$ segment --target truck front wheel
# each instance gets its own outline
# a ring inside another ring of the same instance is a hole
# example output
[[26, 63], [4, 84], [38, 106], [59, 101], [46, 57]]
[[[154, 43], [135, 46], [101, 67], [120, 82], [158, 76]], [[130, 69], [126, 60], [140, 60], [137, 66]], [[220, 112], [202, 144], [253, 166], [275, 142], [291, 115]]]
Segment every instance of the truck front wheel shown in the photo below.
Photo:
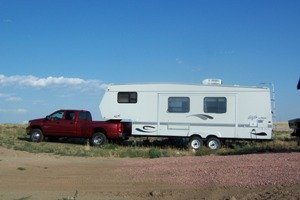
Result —
[[39, 129], [32, 129], [30, 132], [30, 140], [33, 142], [41, 142], [43, 139], [44, 138], [41, 130]]
[[104, 134], [100, 132], [98, 133], [94, 133], [91, 139], [90, 140], [90, 144], [93, 146], [99, 146], [104, 144], [107, 143], [107, 139], [105, 135], [106, 134]]

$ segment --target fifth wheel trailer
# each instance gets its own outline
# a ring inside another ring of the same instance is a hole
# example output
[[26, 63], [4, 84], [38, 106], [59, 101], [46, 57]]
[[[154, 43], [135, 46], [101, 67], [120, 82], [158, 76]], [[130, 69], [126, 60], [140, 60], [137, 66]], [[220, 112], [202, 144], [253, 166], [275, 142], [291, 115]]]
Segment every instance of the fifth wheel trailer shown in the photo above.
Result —
[[139, 84], [109, 85], [107, 88], [99, 106], [102, 117], [107, 120], [121, 120], [130, 125], [131, 136], [162, 137], [181, 137], [190, 139], [190, 144], [193, 149], [199, 149], [205, 141], [209, 148], [214, 149], [219, 148], [223, 140], [229, 139], [272, 140], [272, 117], [270, 93], [269, 88], [263, 87], [256, 87], [226, 86], [217, 81], [204, 81], [203, 84], [196, 85], [186, 84]]

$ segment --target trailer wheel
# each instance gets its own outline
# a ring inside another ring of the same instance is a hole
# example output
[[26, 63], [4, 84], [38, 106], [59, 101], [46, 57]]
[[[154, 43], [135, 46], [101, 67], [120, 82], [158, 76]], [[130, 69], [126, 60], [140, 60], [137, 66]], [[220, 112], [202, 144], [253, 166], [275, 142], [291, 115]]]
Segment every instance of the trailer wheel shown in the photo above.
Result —
[[39, 129], [32, 129], [30, 132], [30, 140], [33, 142], [40, 142], [42, 141], [44, 137], [42, 131]]
[[194, 136], [190, 139], [189, 146], [190, 148], [194, 150], [198, 150], [203, 146], [203, 142], [201, 138], [198, 136]]
[[90, 140], [90, 144], [93, 146], [99, 146], [104, 144], [107, 143], [107, 139], [105, 135], [106, 134], [104, 134], [100, 132], [96, 133], [95, 132]]
[[221, 146], [221, 141], [216, 137], [210, 137], [207, 141], [206, 143], [208, 148], [214, 150], [219, 149]]

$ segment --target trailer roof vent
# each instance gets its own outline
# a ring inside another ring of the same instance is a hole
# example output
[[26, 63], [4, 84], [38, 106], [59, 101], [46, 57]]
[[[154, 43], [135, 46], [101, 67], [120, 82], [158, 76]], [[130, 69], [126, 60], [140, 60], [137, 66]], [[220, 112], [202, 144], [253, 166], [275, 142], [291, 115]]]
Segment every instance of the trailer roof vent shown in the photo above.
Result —
[[221, 85], [222, 84], [222, 80], [220, 79], [206, 79], [202, 81], [202, 84], [207, 85]]

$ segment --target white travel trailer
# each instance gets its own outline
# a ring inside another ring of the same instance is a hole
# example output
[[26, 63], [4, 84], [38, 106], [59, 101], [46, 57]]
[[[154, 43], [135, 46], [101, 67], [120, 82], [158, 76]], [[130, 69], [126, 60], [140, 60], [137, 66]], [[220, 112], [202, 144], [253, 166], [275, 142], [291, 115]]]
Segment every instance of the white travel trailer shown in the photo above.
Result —
[[132, 136], [142, 136], [151, 137], [155, 136], [166, 137], [181, 137], [190, 138], [190, 144], [193, 149], [199, 149], [204, 141], [210, 149], [216, 149], [220, 147], [222, 141], [228, 139], [251, 139], [268, 140], [272, 139], [272, 116], [270, 94], [270, 90], [265, 87], [257, 87], [225, 86], [221, 84], [221, 81], [211, 80], [206, 80], [201, 84], [197, 85], [185, 84], [137, 84], [115, 85], [109, 85], [103, 97], [99, 107], [102, 117], [107, 120], [121, 120], [125, 122], [130, 122]]

